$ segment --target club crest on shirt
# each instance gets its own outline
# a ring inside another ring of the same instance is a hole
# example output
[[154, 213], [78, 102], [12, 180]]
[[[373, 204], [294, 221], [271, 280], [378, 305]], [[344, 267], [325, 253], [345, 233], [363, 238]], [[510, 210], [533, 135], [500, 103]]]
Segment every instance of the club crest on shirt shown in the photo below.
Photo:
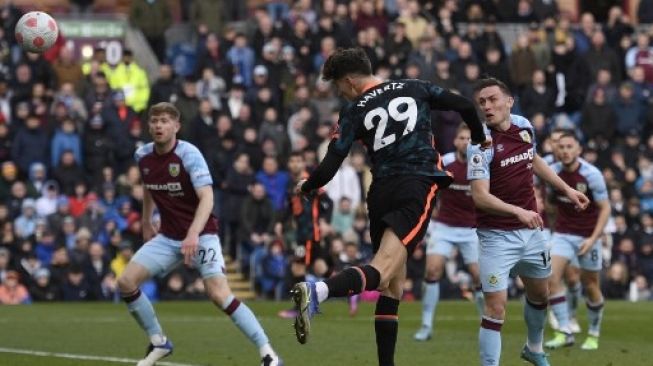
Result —
[[488, 277], [488, 282], [491, 286], [495, 286], [497, 285], [499, 281], [497, 276], [493, 274]]
[[150, 171], [150, 169], [148, 168], [144, 168], [143, 171], [144, 175], [148, 175]]
[[180, 164], [178, 163], [170, 163], [169, 165], [169, 169], [168, 169], [170, 176], [175, 177], [176, 177], [179, 175], [180, 171]]
[[504, 145], [502, 144], [498, 144], [496, 147], [497, 152], [502, 152], [504, 149]]
[[584, 183], [577, 183], [576, 186], [576, 190], [577, 190], [582, 193], [586, 193], [587, 191], [587, 185]]
[[531, 143], [531, 137], [528, 131], [524, 130], [521, 130], [519, 134], [523, 141], [527, 143]]

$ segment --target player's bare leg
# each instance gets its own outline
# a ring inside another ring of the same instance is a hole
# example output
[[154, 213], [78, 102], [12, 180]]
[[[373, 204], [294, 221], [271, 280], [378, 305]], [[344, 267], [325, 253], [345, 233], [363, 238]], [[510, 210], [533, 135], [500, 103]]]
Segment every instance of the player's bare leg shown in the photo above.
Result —
[[[439, 282], [444, 271], [444, 267], [446, 259], [443, 255], [433, 254], [426, 257], [426, 272], [424, 282], [422, 300], [422, 320], [421, 327], [413, 338], [418, 341], [425, 341], [430, 339], [432, 335], [433, 320], [439, 299], [440, 295], [440, 291]], [[477, 274], [478, 276], [478, 267]]]
[[351, 267], [326, 280], [315, 283], [303, 282], [296, 284], [291, 291], [293, 301], [298, 314], [295, 319], [294, 325], [297, 339], [302, 344], [307, 342], [310, 332], [310, 320], [319, 310], [319, 303], [331, 297], [344, 297], [360, 293], [366, 290], [384, 290], [389, 286], [390, 282], [405, 265], [407, 257], [407, 252], [402, 242], [392, 230], [388, 228], [384, 232], [379, 249], [375, 255], [370, 265], [358, 267]]
[[549, 366], [547, 355], [543, 352], [543, 343], [544, 329], [546, 321], [547, 306], [549, 294], [549, 284], [547, 278], [530, 278], [521, 276], [524, 285], [526, 294], [526, 302], [524, 306], [524, 317], [527, 327], [527, 342], [521, 353], [521, 358], [537, 366]]
[[375, 330], [378, 361], [379, 366], [394, 366], [394, 356], [398, 331], [398, 308], [403, 292], [403, 287], [406, 277], [406, 265], [400, 271], [390, 282], [387, 288], [383, 290], [381, 295], [377, 302], [375, 312]]
[[479, 316], [483, 317], [482, 316], [484, 312], [484, 298], [481, 284], [479, 263], [470, 263], [467, 265], [467, 269], [470, 274], [472, 278], [472, 283], [474, 290], [474, 300]]
[[204, 279], [204, 283], [209, 299], [219, 308], [225, 312], [231, 318], [234, 323], [258, 349], [262, 359], [261, 366], [278, 366], [283, 365], [283, 362], [272, 348], [266, 335], [263, 329], [253, 313], [246, 305], [235, 298], [225, 276], [214, 276]]
[[567, 265], [565, 272], [565, 283], [567, 287], [567, 291], [566, 295], [569, 308], [569, 328], [572, 333], [576, 334], [581, 332], [581, 329], [577, 320], [576, 311], [582, 295], [581, 274], [581, 269], [574, 265]]
[[146, 295], [141, 293], [139, 286], [151, 276], [145, 267], [131, 260], [117, 281], [122, 299], [126, 303], [130, 313], [138, 323], [142, 329], [146, 331], [150, 340], [150, 344], [147, 349], [145, 358], [138, 362], [138, 366], [151, 366], [157, 361], [173, 353], [173, 344], [165, 337], [157, 318], [152, 305]]
[[545, 346], [550, 349], [572, 346], [575, 341], [574, 337], [569, 327], [569, 309], [566, 298], [566, 289], [563, 283], [563, 276], [568, 265], [568, 259], [564, 257], [553, 255], [551, 261], [552, 273], [549, 279], [550, 294], [549, 301], [554, 315], [558, 322], [558, 329], [555, 333], [554, 338], [546, 342]]
[[600, 333], [600, 329], [602, 320], [604, 304], [604, 300], [599, 283], [599, 272], [582, 270], [581, 275], [581, 281], [587, 293], [586, 303], [588, 311], [588, 319], [589, 323], [588, 336], [580, 348], [586, 350], [594, 350], [598, 349], [598, 340]]

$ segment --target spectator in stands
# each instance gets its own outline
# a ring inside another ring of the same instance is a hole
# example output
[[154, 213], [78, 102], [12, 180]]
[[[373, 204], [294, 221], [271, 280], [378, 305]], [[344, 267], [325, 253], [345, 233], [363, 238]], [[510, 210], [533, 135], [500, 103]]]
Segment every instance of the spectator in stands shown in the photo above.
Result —
[[32, 198], [27, 198], [22, 201], [22, 214], [16, 218], [15, 223], [15, 228], [16, 234], [18, 238], [23, 239], [27, 238], [33, 234], [35, 230], [37, 218], [36, 213], [35, 202]]
[[34, 283], [29, 288], [29, 294], [34, 302], [57, 301], [61, 300], [61, 289], [51, 281], [50, 272], [47, 268], [39, 268], [34, 275]]
[[107, 123], [109, 136], [113, 140], [112, 148], [113, 146], [112, 154], [115, 160], [114, 163], [119, 173], [124, 172], [129, 164], [133, 162], [133, 154], [135, 147], [130, 137], [130, 131], [132, 124], [139, 120], [139, 117], [136, 110], [131, 107], [127, 102], [125, 93], [121, 90], [116, 90], [112, 96], [113, 103], [109, 106], [102, 109], [101, 116], [103, 123]]
[[198, 112], [200, 104], [200, 100], [197, 96], [197, 90], [196, 81], [191, 77], [187, 77], [182, 81], [181, 91], [172, 98], [173, 102], [180, 112], [181, 128], [179, 134], [180, 138], [187, 139], [190, 137], [190, 122], [194, 119]]
[[283, 245], [279, 240], [270, 245], [269, 249], [266, 254], [261, 260], [262, 274], [259, 280], [262, 292], [265, 297], [270, 298], [274, 297], [275, 299], [280, 300], [283, 292], [283, 287], [286, 274], [286, 269], [287, 265], [286, 260], [283, 254]]
[[90, 186], [95, 187], [99, 185], [101, 180], [102, 172], [103, 167], [113, 165], [114, 159], [113, 151], [115, 142], [110, 135], [110, 128], [105, 121], [102, 115], [97, 114], [90, 118], [84, 130], [82, 141], [84, 160], [84, 165], [85, 171], [90, 179]]
[[150, 98], [148, 102], [148, 107], [149, 107], [160, 102], [171, 102], [171, 98], [177, 91], [178, 86], [177, 86], [173, 69], [171, 65], [166, 63], [164, 63], [159, 66], [159, 74], [151, 88]]
[[225, 10], [226, 6], [226, 3], [221, 1], [203, 0], [195, 0], [191, 2], [189, 14], [189, 19], [195, 27], [201, 34], [204, 29], [208, 32], [216, 34], [220, 34], [223, 29], [224, 22], [228, 19], [228, 15]]
[[44, 183], [41, 191], [41, 195], [35, 202], [36, 215], [40, 217], [46, 217], [53, 213], [57, 210], [57, 202], [59, 194], [59, 186], [57, 182], [53, 180], [49, 180]]
[[234, 44], [227, 52], [227, 58], [235, 71], [234, 74], [240, 76], [243, 84], [248, 87], [252, 85], [252, 72], [255, 60], [255, 55], [253, 50], [248, 46], [247, 37], [243, 34], [238, 34], [235, 39]]
[[244, 199], [240, 207], [240, 225], [238, 235], [240, 250], [240, 257], [241, 269], [246, 276], [249, 276], [251, 268], [249, 263], [258, 261], [266, 245], [270, 243], [275, 221], [275, 213], [271, 201], [266, 195], [265, 187], [260, 183], [257, 182], [250, 186], [250, 193], [248, 197]]
[[13, 267], [10, 249], [3, 245], [4, 246], [0, 246], [0, 283], [2, 283], [5, 279], [8, 271], [12, 269]]
[[80, 266], [75, 265], [71, 267], [66, 275], [65, 280], [62, 286], [62, 299], [65, 301], [83, 301], [92, 300], [92, 290], [84, 273]]
[[287, 193], [286, 189], [289, 183], [290, 178], [287, 172], [279, 169], [279, 163], [275, 157], [265, 157], [263, 161], [262, 168], [260, 171], [256, 173], [256, 180], [264, 185], [268, 196], [271, 200], [273, 207], [276, 212], [280, 212], [283, 208]]
[[533, 73], [537, 68], [537, 63], [534, 52], [530, 48], [529, 39], [527, 35], [521, 33], [518, 38], [514, 48], [510, 56], [510, 72], [512, 84], [516, 88], [518, 96], [531, 81]]
[[49, 149], [49, 140], [47, 135], [41, 124], [40, 119], [35, 115], [30, 115], [27, 119], [24, 127], [18, 130], [12, 146], [12, 159], [17, 165], [21, 174], [28, 174], [30, 165], [35, 162], [49, 163], [48, 155]]
[[591, 101], [587, 102], [583, 107], [581, 118], [581, 129], [586, 140], [602, 143], [606, 143], [613, 140], [615, 129], [615, 122], [617, 118], [615, 111], [609, 103], [607, 98], [605, 89], [597, 87], [591, 97]]
[[75, 122], [70, 118], [65, 118], [55, 133], [51, 141], [51, 151], [50, 155], [51, 161], [51, 167], [54, 168], [58, 167], [62, 160], [61, 158], [65, 151], [70, 151], [73, 155], [74, 160], [80, 164], [84, 161], [82, 159], [81, 142], [80, 137], [76, 130]]
[[621, 300], [625, 299], [628, 289], [628, 275], [629, 273], [626, 266], [622, 262], [617, 262], [612, 264], [608, 270], [606, 278], [602, 282], [602, 292], [607, 299], [616, 299]]
[[0, 304], [12, 305], [27, 304], [31, 303], [31, 299], [27, 288], [19, 282], [19, 274], [15, 271], [7, 271], [4, 280], [0, 285]]
[[108, 76], [109, 85], [115, 90], [122, 90], [125, 100], [125, 104], [138, 113], [142, 112], [146, 108], [150, 95], [150, 87], [148, 79], [144, 69], [139, 66], [134, 60], [132, 51], [124, 48], [122, 60], [112, 70]]
[[77, 88], [81, 87], [81, 83], [84, 76], [81, 65], [75, 56], [74, 51], [71, 47], [63, 47], [60, 51], [59, 56], [52, 66], [55, 74], [58, 85], [60, 86], [64, 84], [69, 83]]
[[172, 23], [172, 16], [168, 5], [165, 1], [159, 0], [136, 0], [131, 3], [131, 7], [129, 16], [132, 24], [143, 32], [151, 48], [160, 62], [164, 60], [166, 47], [165, 33], [166, 29], [170, 27]]
[[354, 211], [351, 200], [347, 197], [342, 197], [339, 202], [337, 207], [334, 211], [331, 219], [331, 223], [335, 232], [341, 235], [348, 231], [352, 228], [354, 219]]
[[[106, 299], [102, 290], [102, 283], [104, 282], [104, 278], [109, 274], [111, 270], [109, 260], [105, 254], [104, 246], [98, 242], [92, 242], [88, 248], [88, 252], [89, 254], [87, 258], [82, 264], [83, 271], [91, 289], [91, 296], [93, 299], [100, 300]], [[80, 235], [78, 233], [78, 241]]]
[[625, 82], [620, 85], [618, 95], [613, 104], [613, 106], [616, 116], [616, 130], [620, 135], [624, 137], [632, 131], [636, 131], [633, 133], [639, 134], [644, 130], [646, 114], [646, 106], [639, 100], [634, 97], [634, 86], [629, 82]]

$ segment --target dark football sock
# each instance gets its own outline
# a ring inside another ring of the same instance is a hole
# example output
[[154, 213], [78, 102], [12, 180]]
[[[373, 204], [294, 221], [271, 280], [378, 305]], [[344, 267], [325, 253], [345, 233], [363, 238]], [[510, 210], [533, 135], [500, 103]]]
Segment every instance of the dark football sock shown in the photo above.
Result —
[[394, 366], [394, 356], [398, 330], [398, 312], [399, 300], [384, 296], [381, 296], [377, 302], [375, 314], [375, 327], [377, 351], [379, 366]]
[[369, 265], [367, 265], [360, 267], [351, 267], [344, 270], [338, 274], [330, 278], [325, 281], [329, 290], [329, 298], [338, 297], [343, 297], [358, 294], [366, 290], [374, 290], [378, 288], [380, 281], [380, 273], [373, 267]]

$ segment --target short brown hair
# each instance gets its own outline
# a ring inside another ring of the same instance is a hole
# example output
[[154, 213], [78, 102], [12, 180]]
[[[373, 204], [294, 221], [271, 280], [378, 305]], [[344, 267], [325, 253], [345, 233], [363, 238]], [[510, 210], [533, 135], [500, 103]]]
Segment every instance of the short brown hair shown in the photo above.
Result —
[[372, 75], [372, 70], [371, 63], [365, 51], [361, 48], [351, 48], [347, 49], [338, 49], [332, 54], [329, 57], [323, 65], [322, 78], [325, 81], [336, 81], [349, 74], [357, 74], [367, 76]]
[[148, 117], [157, 116], [163, 114], [169, 114], [174, 120], [179, 120], [180, 116], [180, 112], [172, 103], [166, 102], [160, 102], [150, 107]]
[[465, 130], [470, 131], [470, 129], [468, 125], [464, 122], [461, 122], [458, 126], [456, 131], [456, 135], [458, 135], [460, 132]]
[[479, 92], [483, 89], [494, 86], [496, 86], [505, 94], [509, 96], [513, 96], [509, 88], [505, 83], [498, 79], [491, 77], [488, 78], [485, 78], [480, 80], [476, 83], [474, 87], [473, 92], [475, 94]]

